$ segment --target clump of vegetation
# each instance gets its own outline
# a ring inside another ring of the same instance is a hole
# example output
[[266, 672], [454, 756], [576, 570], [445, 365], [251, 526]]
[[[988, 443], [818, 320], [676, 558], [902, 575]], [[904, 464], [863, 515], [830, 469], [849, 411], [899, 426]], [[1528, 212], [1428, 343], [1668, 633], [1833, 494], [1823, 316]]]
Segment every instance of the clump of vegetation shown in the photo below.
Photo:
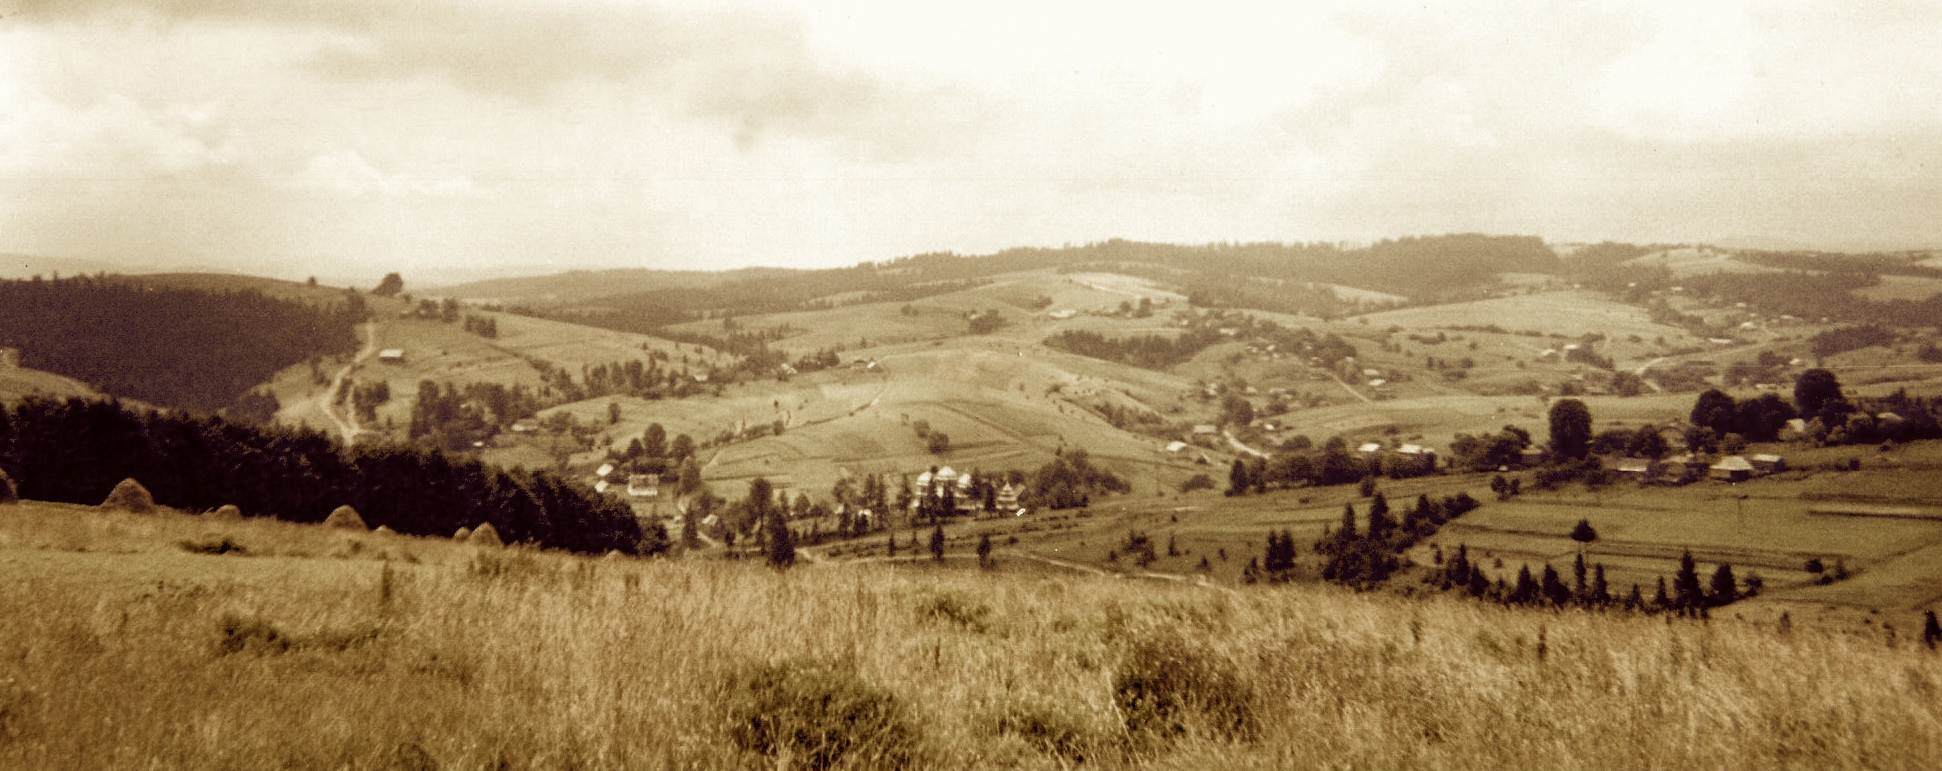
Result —
[[184, 539], [178, 542], [178, 547], [184, 551], [197, 554], [218, 555], [232, 554], [239, 555], [246, 555], [249, 550], [226, 535], [218, 538], [213, 537], [201, 540]]
[[1128, 735], [1137, 740], [1171, 741], [1186, 735], [1228, 741], [1249, 739], [1257, 734], [1258, 724], [1252, 680], [1243, 676], [1237, 665], [1171, 631], [1153, 631], [1133, 638], [1112, 678], [1114, 701], [1122, 714]]
[[13, 481], [4, 470], [0, 470], [0, 505], [13, 504], [19, 501], [17, 488]]
[[1028, 697], [1005, 705], [992, 720], [994, 733], [1019, 737], [1039, 751], [1075, 765], [1085, 763], [1089, 755], [1097, 754], [1093, 748], [1103, 744], [1103, 738], [1067, 710], [1050, 700]]
[[907, 768], [920, 752], [920, 732], [894, 694], [863, 680], [851, 665], [815, 660], [798, 660], [747, 666], [730, 674], [722, 710], [731, 740], [740, 749], [774, 759], [778, 766], [823, 770], [837, 767], [870, 768]]

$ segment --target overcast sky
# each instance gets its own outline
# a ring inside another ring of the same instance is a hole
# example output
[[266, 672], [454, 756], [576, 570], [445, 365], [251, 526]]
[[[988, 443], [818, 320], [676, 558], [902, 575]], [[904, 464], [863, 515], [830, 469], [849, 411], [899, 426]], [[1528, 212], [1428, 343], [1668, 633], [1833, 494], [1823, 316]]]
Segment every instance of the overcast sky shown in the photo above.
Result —
[[1942, 244], [1942, 7], [1932, 3], [1318, 3], [1180, 3], [1165, 11], [1106, 4], [987, 0], [941, 11], [913, 2], [621, 2], [617, 0], [6, 0], [0, 9], [0, 252], [91, 258], [145, 266], [202, 265], [284, 276], [447, 275], [456, 267], [533, 271], [579, 267], [833, 266], [943, 249], [968, 253], [1119, 237], [1180, 242], [1353, 240], [1462, 231], [1543, 235], [1548, 240], [1692, 241], [1758, 237], [1830, 246]]

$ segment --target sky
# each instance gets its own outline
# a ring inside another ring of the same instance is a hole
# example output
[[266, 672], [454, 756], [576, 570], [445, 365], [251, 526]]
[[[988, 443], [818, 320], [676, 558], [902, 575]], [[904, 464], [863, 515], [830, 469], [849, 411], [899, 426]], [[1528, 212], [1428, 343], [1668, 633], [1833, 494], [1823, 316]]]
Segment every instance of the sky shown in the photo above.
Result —
[[0, 0], [0, 253], [88, 259], [137, 268], [189, 267], [372, 283], [385, 272], [448, 278], [598, 268], [828, 267], [942, 250], [968, 254], [1119, 238], [1172, 242], [1347, 241], [1454, 232], [1538, 235], [1549, 241], [1747, 242], [1833, 248], [1942, 247], [1942, 4], [1849, 2], [1115, 3], [991, 0], [979, 3], [548, 0]]

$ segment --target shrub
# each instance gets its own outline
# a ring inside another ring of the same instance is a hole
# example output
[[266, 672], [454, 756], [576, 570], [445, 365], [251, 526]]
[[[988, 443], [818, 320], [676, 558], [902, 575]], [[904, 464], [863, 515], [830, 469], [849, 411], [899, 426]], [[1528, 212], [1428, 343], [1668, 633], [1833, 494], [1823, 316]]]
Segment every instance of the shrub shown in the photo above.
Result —
[[1234, 664], [1171, 632], [1156, 632], [1134, 639], [1113, 676], [1114, 700], [1124, 718], [1126, 730], [1132, 737], [1164, 740], [1191, 733], [1226, 740], [1253, 738], [1257, 729], [1253, 689]]
[[724, 703], [724, 715], [732, 741], [743, 750], [777, 759], [777, 765], [822, 770], [844, 765], [863, 768], [901, 768], [910, 766], [918, 747], [918, 732], [894, 695], [861, 679], [850, 665], [798, 660], [745, 667], [731, 674]]
[[1057, 757], [1073, 765], [1085, 764], [1088, 749], [1098, 744], [1099, 740], [1082, 722], [1050, 701], [1042, 699], [1030, 699], [1025, 701], [1008, 704], [994, 718], [996, 734], [1017, 736], [1043, 753]]
[[201, 554], [217, 555], [230, 554], [242, 555], [247, 553], [248, 549], [226, 536], [219, 538], [212, 538], [196, 541], [186, 539], [178, 542], [178, 547], [187, 552]]
[[1201, 473], [1193, 476], [1184, 481], [1179, 488], [1182, 493], [1205, 489], [1213, 489], [1215, 485], [1212, 479], [1206, 473]]

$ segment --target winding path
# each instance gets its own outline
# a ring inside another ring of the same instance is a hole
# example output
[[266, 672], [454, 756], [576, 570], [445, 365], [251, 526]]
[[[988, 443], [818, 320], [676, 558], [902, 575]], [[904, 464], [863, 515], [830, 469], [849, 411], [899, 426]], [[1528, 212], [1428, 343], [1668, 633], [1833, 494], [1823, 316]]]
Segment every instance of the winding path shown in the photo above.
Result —
[[336, 427], [347, 444], [353, 441], [360, 430], [354, 409], [345, 415], [340, 415], [335, 408], [341, 391], [350, 375], [376, 352], [379, 341], [378, 326], [374, 323], [365, 323], [357, 327], [365, 337], [365, 344], [353, 359], [335, 373], [328, 388], [319, 398], [318, 408]]

